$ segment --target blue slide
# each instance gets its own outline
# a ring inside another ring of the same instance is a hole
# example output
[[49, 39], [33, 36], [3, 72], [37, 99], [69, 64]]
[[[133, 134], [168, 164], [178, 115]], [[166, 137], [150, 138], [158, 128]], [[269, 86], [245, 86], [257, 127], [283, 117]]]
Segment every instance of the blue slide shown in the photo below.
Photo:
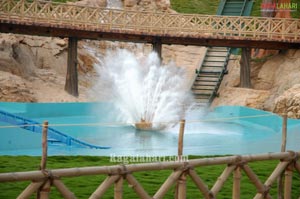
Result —
[[[73, 146], [90, 148], [95, 149], [108, 149], [112, 147], [103, 146], [99, 146], [88, 143], [85, 142], [72, 137], [52, 128], [48, 127], [48, 142], [53, 143], [60, 143], [64, 144], [68, 146]], [[42, 124], [39, 123], [29, 119], [24, 118], [14, 114], [9, 113], [5, 111], [0, 110], [0, 121], [8, 123], [14, 125], [18, 126], [21, 128], [37, 133], [42, 133]]]

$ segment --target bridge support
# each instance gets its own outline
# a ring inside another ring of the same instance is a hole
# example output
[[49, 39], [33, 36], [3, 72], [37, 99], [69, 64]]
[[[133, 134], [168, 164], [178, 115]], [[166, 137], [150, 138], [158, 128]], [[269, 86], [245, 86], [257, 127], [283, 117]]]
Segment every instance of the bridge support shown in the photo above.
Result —
[[74, 37], [69, 37], [68, 46], [68, 55], [67, 72], [65, 86], [65, 90], [70, 94], [77, 97], [79, 95], [78, 88], [78, 81], [77, 62], [77, 47], [78, 39]]
[[157, 38], [158, 39], [154, 39], [156, 40], [152, 43], [153, 47], [153, 51], [155, 51], [158, 55], [159, 58], [162, 62], [162, 44], [161, 40]]
[[251, 88], [251, 74], [250, 65], [251, 49], [249, 48], [242, 48], [242, 54], [240, 64], [240, 87], [245, 88]]

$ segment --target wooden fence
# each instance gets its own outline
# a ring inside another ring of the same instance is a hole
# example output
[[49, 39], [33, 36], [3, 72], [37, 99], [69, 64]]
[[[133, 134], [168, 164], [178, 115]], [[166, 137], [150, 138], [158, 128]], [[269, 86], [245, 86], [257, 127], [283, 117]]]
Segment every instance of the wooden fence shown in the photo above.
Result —
[[[284, 174], [284, 199], [291, 199], [292, 181], [293, 171], [300, 173], [300, 164], [298, 160], [300, 152], [291, 152], [284, 152], [253, 155], [234, 156], [210, 158], [195, 159], [183, 162], [178, 161], [172, 162], [163, 162], [136, 164], [107, 166], [89, 167], [61, 169], [21, 172], [7, 173], [0, 173], [0, 182], [25, 181], [31, 181], [31, 184], [20, 194], [18, 198], [29, 198], [35, 192], [39, 190], [48, 190], [50, 186], [55, 186], [64, 198], [76, 198], [72, 192], [63, 184], [60, 178], [89, 175], [106, 175], [107, 177], [91, 195], [90, 199], [101, 198], [109, 187], [114, 186], [114, 198], [118, 199], [122, 198], [122, 190], [123, 182], [127, 181], [130, 186], [137, 194], [141, 199], [153, 198], [158, 199], [163, 198], [169, 189], [176, 183], [178, 183], [178, 199], [186, 198], [186, 178], [189, 177], [202, 194], [204, 199], [210, 199], [217, 198], [219, 192], [230, 175], [233, 174], [232, 199], [243, 198], [240, 194], [241, 190], [241, 176], [243, 172], [246, 175], [256, 188], [256, 192], [252, 197], [256, 199], [263, 198], [271, 198], [269, 191], [280, 175]], [[151, 197], [134, 176], [135, 172], [150, 171], [154, 172], [158, 170], [171, 170], [171, 174], [152, 197]], [[225, 165], [225, 169], [211, 188], [207, 186], [195, 170], [198, 167], [208, 166], [210, 165]], [[279, 160], [279, 163], [265, 182], [261, 182], [255, 173], [247, 163], [258, 161], [263, 161], [265, 160]], [[43, 198], [48, 198], [47, 191], [44, 196]]]
[[219, 16], [192, 14], [172, 14], [164, 12], [145, 12], [129, 10], [122, 10], [81, 6], [70, 4], [57, 3], [49, 1], [0, 0], [0, 20], [13, 24], [42, 25], [46, 25], [49, 27], [67, 27], [71, 29], [87, 30], [92, 31], [118, 32], [123, 33], [160, 36], [183, 37], [188, 36], [192, 38], [207, 37], [211, 37], [215, 38], [224, 37], [228, 38], [233, 37], [248, 40], [281, 41], [287, 41], [291, 43], [300, 43], [300, 19], [276, 18], [252, 17], [228, 16]]

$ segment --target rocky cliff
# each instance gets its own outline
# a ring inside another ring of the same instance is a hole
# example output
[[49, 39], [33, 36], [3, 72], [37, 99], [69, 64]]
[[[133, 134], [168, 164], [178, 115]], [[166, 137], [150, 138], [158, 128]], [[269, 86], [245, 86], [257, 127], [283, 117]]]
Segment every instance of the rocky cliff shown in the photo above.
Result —
[[239, 78], [240, 67], [239, 62], [240, 56], [232, 56], [228, 67], [229, 73], [225, 77], [221, 85], [219, 92], [219, 96], [213, 101], [213, 106], [226, 105], [239, 105], [252, 107], [269, 111], [273, 111], [280, 114], [288, 113], [290, 117], [299, 118], [299, 110], [298, 106], [300, 102], [297, 96], [299, 92], [300, 81], [299, 77], [300, 73], [300, 50], [289, 50], [287, 51], [283, 51], [276, 55], [275, 55], [261, 59], [253, 59], [251, 65], [251, 77], [252, 89], [239, 88], [240, 79]]

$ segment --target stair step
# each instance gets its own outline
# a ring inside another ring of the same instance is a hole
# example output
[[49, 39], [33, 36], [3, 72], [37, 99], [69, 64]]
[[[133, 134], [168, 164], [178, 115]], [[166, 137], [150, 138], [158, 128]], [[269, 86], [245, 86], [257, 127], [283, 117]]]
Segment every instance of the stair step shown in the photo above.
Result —
[[207, 61], [209, 62], [205, 61], [204, 62], [202, 65], [203, 66], [220, 67], [224, 67], [224, 62], [213, 62]]
[[204, 61], [208, 61], [213, 62], [211, 61], [216, 62], [223, 62], [223, 64], [226, 60], [226, 57], [221, 57], [223, 56], [219, 57], [221, 56], [216, 57], [210, 56], [206, 56], [208, 57], [205, 57]]
[[209, 101], [209, 100], [211, 96], [211, 94], [194, 94], [194, 98], [195, 100], [204, 101]]
[[215, 89], [215, 85], [204, 85], [206, 86], [202, 85], [193, 85], [192, 88], [193, 92], [195, 90], [214, 90]]
[[226, 47], [210, 47], [209, 49], [208, 47], [208, 52], [228, 52], [228, 48]]
[[194, 83], [195, 84], [200, 84], [204, 83], [208, 84], [212, 83], [210, 84], [215, 84], [219, 82], [218, 78], [212, 79], [206, 79], [206, 77], [199, 77], [198, 79], [197, 77]]
[[211, 51], [213, 52], [207, 52], [206, 54], [207, 56], [222, 57], [226, 57], [227, 56], [227, 52], [221, 52], [217, 51], [219, 52]]
[[195, 93], [196, 95], [198, 94], [205, 95], [203, 94], [208, 95], [209, 95], [213, 94], [214, 90], [192, 90], [194, 95]]
[[218, 82], [219, 81], [195, 81], [193, 85], [194, 86], [216, 86]]
[[223, 67], [209, 67], [206, 66], [202, 67], [200, 72], [207, 73], [222, 73], [224, 69]]

